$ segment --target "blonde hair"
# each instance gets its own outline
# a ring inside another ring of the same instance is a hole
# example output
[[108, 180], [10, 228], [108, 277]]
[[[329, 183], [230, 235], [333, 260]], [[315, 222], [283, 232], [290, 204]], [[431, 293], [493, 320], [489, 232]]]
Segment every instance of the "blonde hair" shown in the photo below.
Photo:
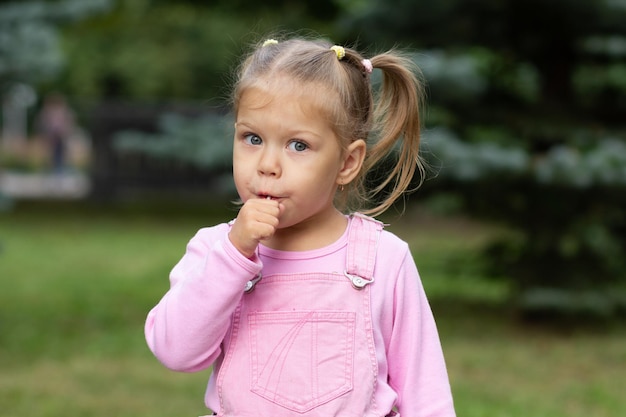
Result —
[[[372, 67], [382, 72], [382, 83], [375, 95], [372, 88], [369, 71], [363, 64], [364, 57], [353, 49], [344, 48], [345, 54], [341, 59], [332, 48], [332, 44], [322, 40], [311, 40], [296, 38], [282, 41], [266, 41], [257, 45], [242, 63], [238, 71], [233, 91], [233, 106], [236, 114], [242, 93], [260, 80], [279, 75], [286, 75], [297, 81], [324, 87], [324, 92], [334, 93], [336, 101], [325, 95], [321, 104], [344, 150], [353, 140], [362, 139], [367, 142], [370, 137], [363, 167], [353, 182], [342, 192], [337, 193], [336, 203], [339, 209], [346, 211], [360, 210], [367, 214], [378, 215], [388, 209], [411, 185], [416, 169], [422, 177], [423, 167], [419, 157], [420, 129], [420, 115], [423, 93], [422, 85], [418, 78], [419, 71], [412, 61], [397, 51], [390, 51], [370, 57]], [[391, 156], [396, 156], [395, 166], [370, 190], [366, 190], [366, 175], [381, 162]], [[370, 208], [366, 208], [373, 201], [377, 201]]]

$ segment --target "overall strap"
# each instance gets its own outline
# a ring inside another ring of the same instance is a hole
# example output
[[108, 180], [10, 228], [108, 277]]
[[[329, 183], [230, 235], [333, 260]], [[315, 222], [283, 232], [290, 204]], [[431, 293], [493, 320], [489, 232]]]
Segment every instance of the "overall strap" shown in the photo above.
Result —
[[361, 289], [375, 280], [373, 274], [380, 235], [384, 226], [383, 223], [372, 218], [359, 213], [354, 213], [351, 217], [348, 233], [347, 255], [345, 275], [352, 281], [352, 285], [357, 289]]

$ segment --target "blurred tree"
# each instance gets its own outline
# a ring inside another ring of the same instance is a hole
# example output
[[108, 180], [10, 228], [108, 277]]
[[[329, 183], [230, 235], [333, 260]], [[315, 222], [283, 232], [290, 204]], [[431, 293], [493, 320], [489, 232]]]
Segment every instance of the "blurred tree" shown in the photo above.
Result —
[[331, 21], [338, 8], [332, 0], [295, 2], [283, 0], [256, 2], [239, 0], [206, 2], [189, 0], [182, 1], [164, 0], [126, 0], [118, 3], [112, 12], [65, 28], [64, 41], [71, 65], [67, 67], [60, 82], [65, 90], [87, 98], [109, 97], [135, 100], [210, 99], [223, 102], [227, 93], [224, 87], [229, 84], [231, 71], [238, 60], [242, 48], [249, 42], [257, 41], [258, 37], [276, 30], [292, 30], [313, 25], [323, 30], [332, 26], [323, 21]]
[[[370, 0], [360, 13], [346, 20], [344, 36], [350, 39], [358, 38], [362, 43], [388, 47], [400, 43], [422, 50], [440, 49], [468, 54], [478, 59], [489, 84], [487, 90], [477, 98], [480, 106], [467, 107], [461, 102], [464, 114], [458, 128], [482, 122], [489, 124], [506, 124], [529, 137], [528, 146], [547, 146], [563, 139], [551, 136], [549, 126], [565, 121], [568, 126], [604, 121], [616, 123], [623, 119], [625, 83], [615, 80], [624, 69], [626, 25], [626, 6], [620, 1], [559, 0], [548, 2], [537, 0], [510, 0], [504, 1], [482, 0], [427, 0], [416, 2], [409, 0]], [[454, 110], [458, 103], [452, 98], [443, 103]], [[596, 89], [594, 97], [588, 97], [590, 88]], [[433, 94], [432, 99], [437, 101], [438, 97]]]
[[525, 311], [554, 310], [561, 312], [583, 311], [606, 315], [626, 307], [626, 45], [626, 2], [620, 1], [559, 0], [548, 2], [537, 0], [445, 0], [372, 0], [359, 3], [359, 12], [343, 21], [344, 37], [380, 47], [390, 47], [398, 43], [421, 50], [416, 56], [429, 84], [429, 102], [425, 154], [442, 167], [437, 178], [423, 192], [435, 194], [447, 189], [461, 198], [463, 208], [485, 219], [503, 221], [516, 232], [492, 247], [486, 255], [496, 274], [514, 278], [517, 300]]
[[66, 0], [54, 2], [36, 1], [8, 2], [4, 1], [0, 2], [0, 85], [4, 89], [10, 84], [19, 82], [29, 84], [35, 84], [52, 79], [62, 69], [64, 58], [60, 45], [58, 27], [61, 23], [86, 17], [91, 14], [105, 10], [109, 5], [109, 0]]

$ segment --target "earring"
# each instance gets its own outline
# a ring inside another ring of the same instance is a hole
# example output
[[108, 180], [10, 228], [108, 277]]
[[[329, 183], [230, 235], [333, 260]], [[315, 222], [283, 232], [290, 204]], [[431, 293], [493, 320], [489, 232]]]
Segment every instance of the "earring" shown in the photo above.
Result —
[[342, 192], [344, 191], [344, 185], [342, 184], [341, 183], [339, 188], [341, 193]]

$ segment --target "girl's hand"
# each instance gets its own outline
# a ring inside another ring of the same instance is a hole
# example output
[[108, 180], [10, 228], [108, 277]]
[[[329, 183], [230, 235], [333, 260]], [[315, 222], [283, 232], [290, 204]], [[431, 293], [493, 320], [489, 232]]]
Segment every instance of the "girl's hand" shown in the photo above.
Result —
[[232, 244], [245, 256], [249, 258], [253, 257], [260, 241], [270, 238], [274, 235], [279, 223], [280, 206], [278, 201], [267, 199], [250, 199], [242, 206], [234, 223], [229, 233], [229, 238]]

